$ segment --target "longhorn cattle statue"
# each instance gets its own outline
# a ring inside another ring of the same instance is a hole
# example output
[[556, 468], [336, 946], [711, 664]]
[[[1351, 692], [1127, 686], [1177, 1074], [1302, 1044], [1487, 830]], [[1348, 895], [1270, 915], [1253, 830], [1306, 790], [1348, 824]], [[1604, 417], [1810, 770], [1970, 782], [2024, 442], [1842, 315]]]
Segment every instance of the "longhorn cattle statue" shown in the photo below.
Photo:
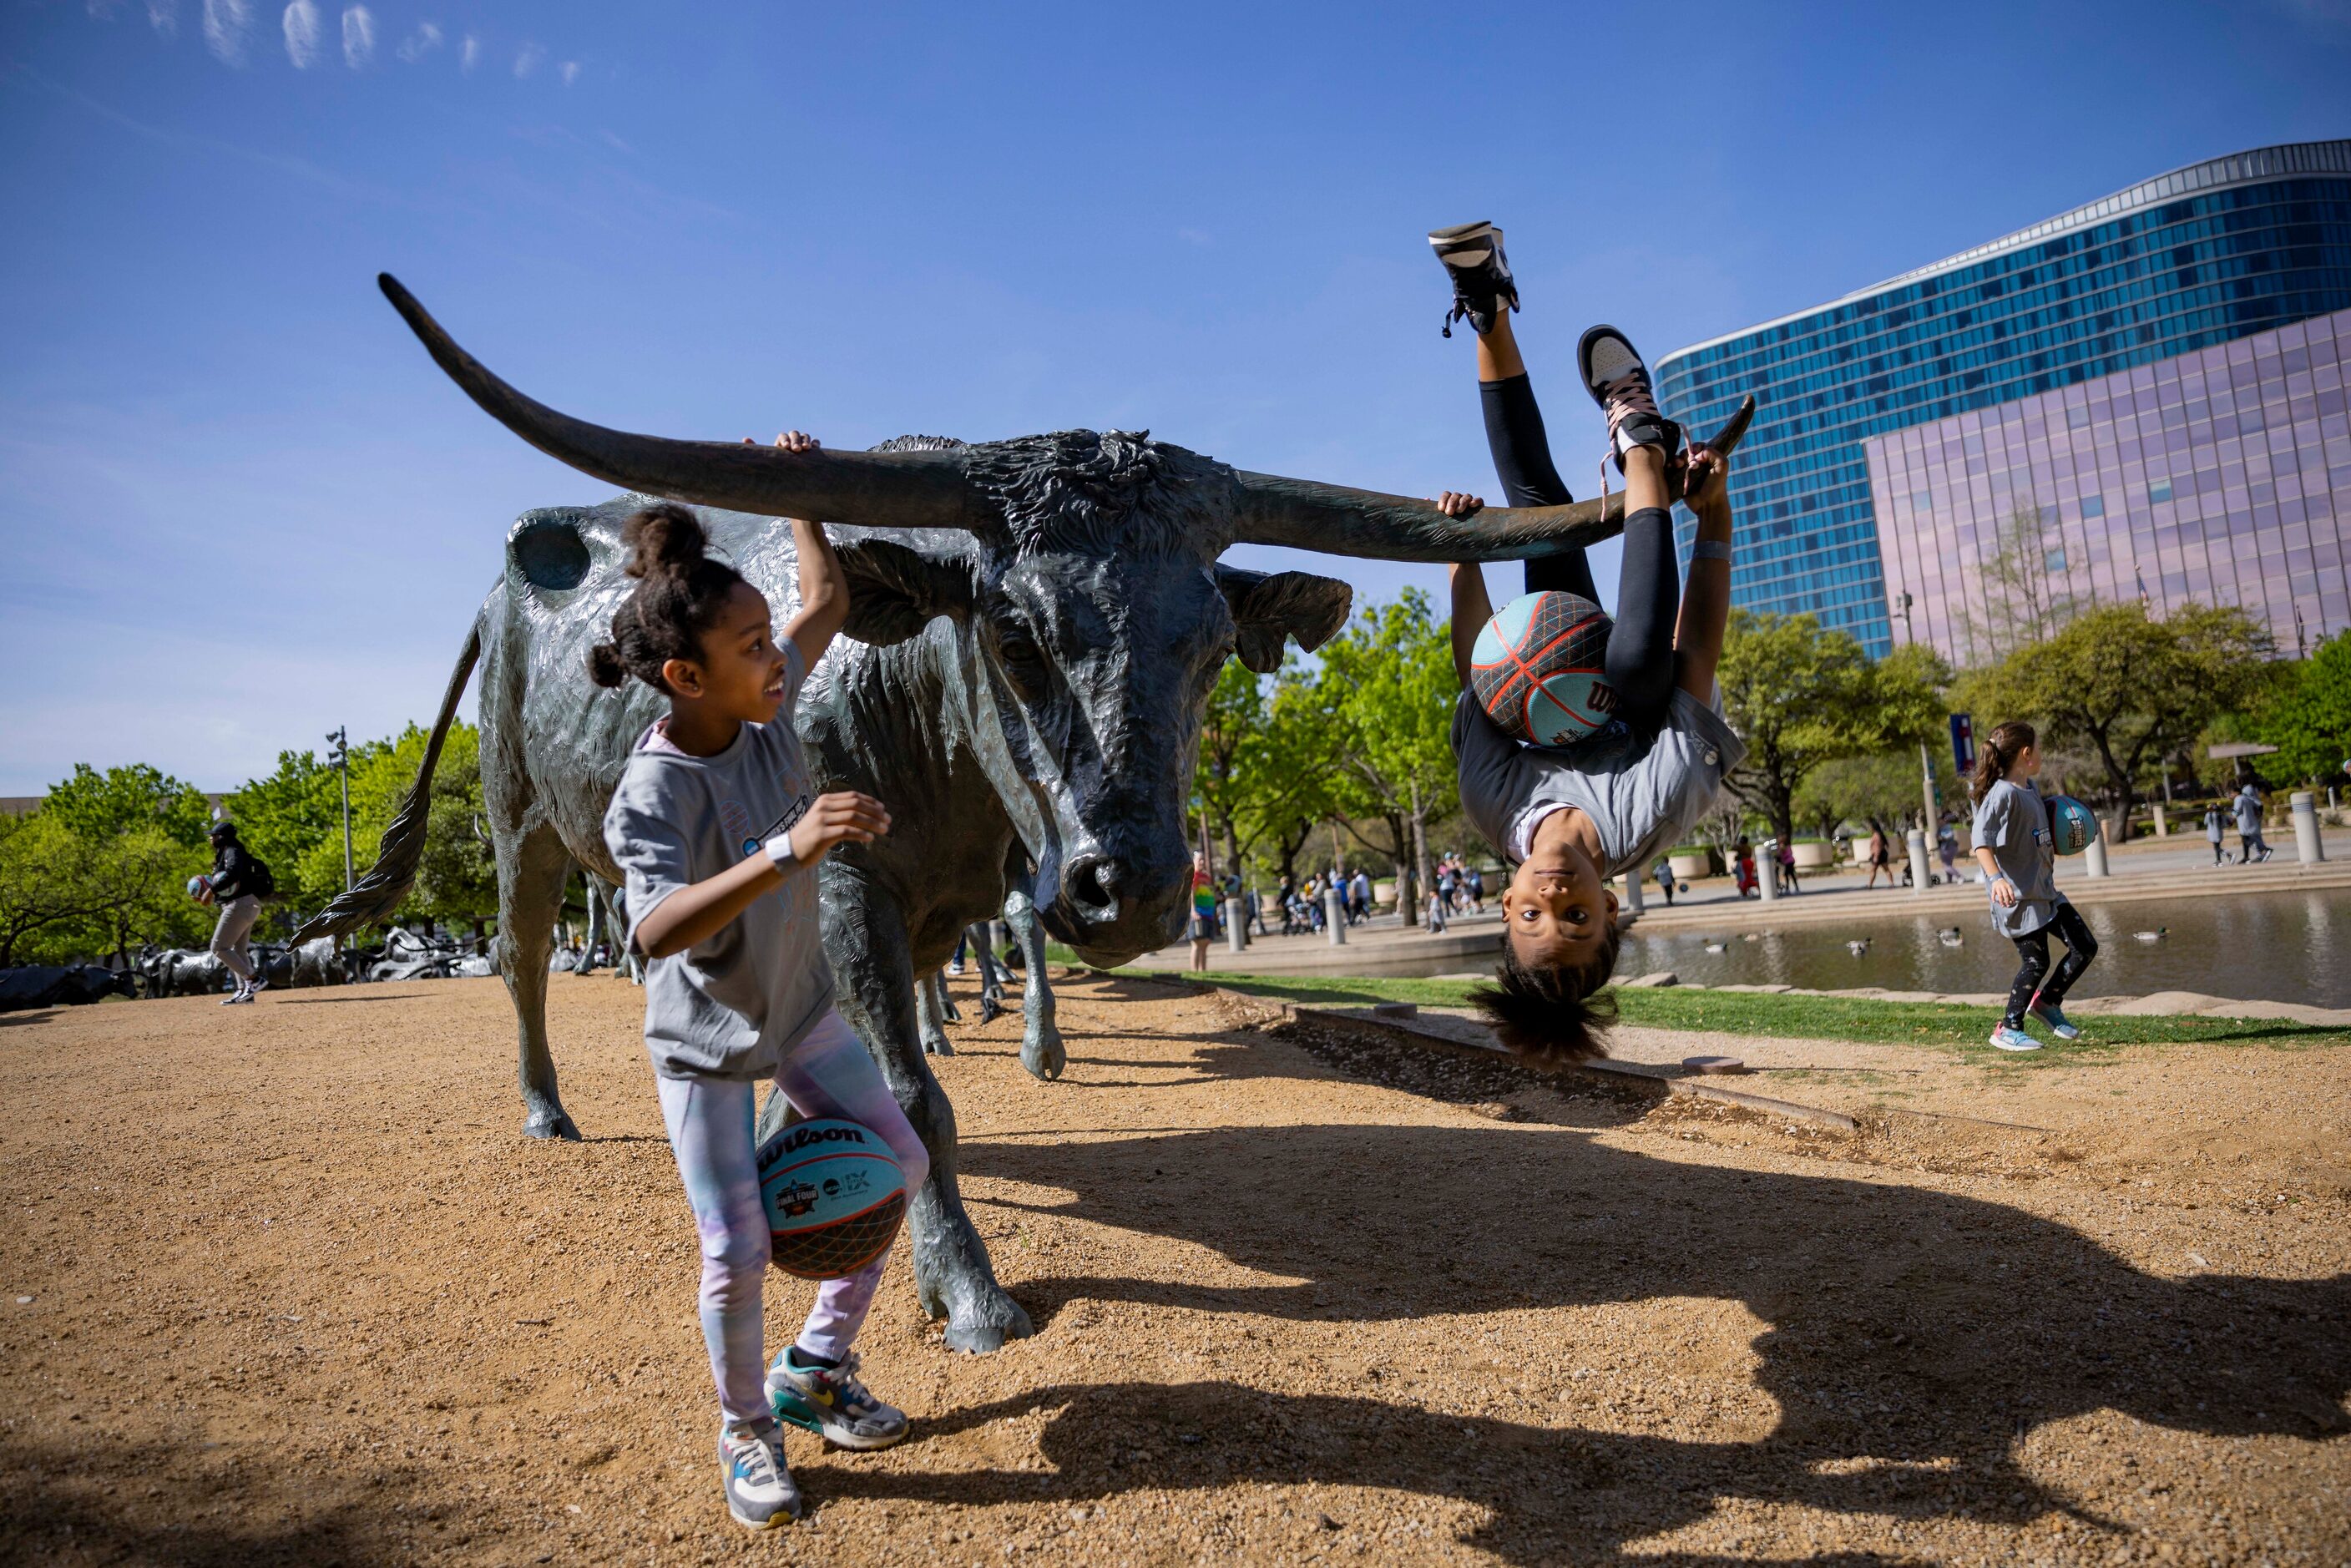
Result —
[[[480, 406], [543, 452], [632, 493], [597, 506], [527, 512], [509, 530], [505, 573], [478, 614], [448, 685], [415, 787], [367, 878], [303, 930], [308, 938], [386, 916], [413, 880], [427, 822], [428, 780], [459, 696], [478, 661], [484, 797], [500, 878], [500, 966], [517, 1014], [527, 1134], [578, 1137], [559, 1101], [544, 1025], [549, 935], [569, 863], [619, 882], [601, 833], [604, 810], [632, 746], [663, 706], [651, 688], [602, 691], [585, 678], [585, 656], [625, 592], [620, 523], [653, 496], [696, 506], [717, 552], [768, 596], [779, 622], [797, 607], [797, 574], [783, 516], [825, 519], [852, 583], [847, 634], [809, 676], [794, 716], [820, 789], [862, 789], [889, 805], [894, 828], [883, 840], [838, 849], [820, 869], [823, 942], [838, 979], [838, 1008], [862, 1036], [931, 1154], [930, 1176], [909, 1207], [914, 1273], [921, 1302], [956, 1348], [983, 1351], [1030, 1332], [1027, 1314], [1000, 1287], [958, 1197], [954, 1111], [924, 1059], [914, 993], [969, 924], [998, 913], [1016, 841], [1032, 865], [1036, 918], [1089, 964], [1112, 967], [1163, 946], [1182, 930], [1191, 891], [1186, 811], [1207, 695], [1227, 657], [1272, 672], [1289, 639], [1311, 651], [1345, 622], [1352, 591], [1344, 582], [1299, 572], [1260, 573], [1218, 564], [1235, 542], [1288, 545], [1344, 555], [1429, 562], [1521, 558], [1596, 542], [1621, 528], [1621, 500], [1450, 517], [1418, 500], [1246, 473], [1141, 434], [1070, 432], [977, 444], [906, 437], [868, 454], [664, 440], [592, 426], [528, 399], [461, 350], [393, 278], [382, 289], [441, 366]], [[1715, 443], [1726, 450], [1745, 426], [1745, 410]]]

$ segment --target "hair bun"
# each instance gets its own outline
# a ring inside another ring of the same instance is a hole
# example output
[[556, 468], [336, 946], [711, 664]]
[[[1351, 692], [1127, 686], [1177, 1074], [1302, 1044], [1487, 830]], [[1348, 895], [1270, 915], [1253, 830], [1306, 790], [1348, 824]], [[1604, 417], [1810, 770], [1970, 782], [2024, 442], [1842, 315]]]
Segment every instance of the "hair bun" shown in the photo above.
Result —
[[622, 654], [616, 643], [602, 643], [592, 645], [588, 653], [588, 668], [592, 681], [601, 687], [620, 687], [629, 673]]
[[706, 535], [694, 512], [675, 503], [660, 503], [637, 511], [624, 524], [622, 541], [633, 551], [625, 570], [631, 577], [643, 578], [656, 572], [684, 574], [705, 559]]

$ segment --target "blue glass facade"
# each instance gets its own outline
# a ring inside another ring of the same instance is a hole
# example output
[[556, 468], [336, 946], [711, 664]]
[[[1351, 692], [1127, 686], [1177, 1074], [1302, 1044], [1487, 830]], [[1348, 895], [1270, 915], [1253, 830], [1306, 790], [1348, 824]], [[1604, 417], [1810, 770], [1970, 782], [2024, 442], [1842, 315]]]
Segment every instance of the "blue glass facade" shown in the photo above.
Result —
[[[2192, 165], [1830, 304], [1663, 356], [1656, 365], [1660, 398], [1671, 416], [1699, 431], [1719, 422], [1750, 392], [1761, 408], [1731, 476], [1740, 548], [1734, 601], [1752, 610], [1813, 613], [1881, 655], [1894, 645], [1864, 444], [1873, 436], [2055, 390], [2351, 307], [2351, 140], [2269, 148]], [[1691, 523], [1682, 517], [1681, 544], [1686, 558]]]

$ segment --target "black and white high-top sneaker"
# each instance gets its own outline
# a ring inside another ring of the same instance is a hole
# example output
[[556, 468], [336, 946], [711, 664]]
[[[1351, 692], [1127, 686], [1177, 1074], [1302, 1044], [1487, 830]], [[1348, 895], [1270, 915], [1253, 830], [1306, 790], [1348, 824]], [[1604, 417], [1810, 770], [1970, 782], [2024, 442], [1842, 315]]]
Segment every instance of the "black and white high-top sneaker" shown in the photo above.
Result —
[[1578, 344], [1577, 361], [1580, 379], [1608, 418], [1610, 450], [1621, 473], [1625, 454], [1638, 445], [1656, 445], [1671, 463], [1681, 445], [1681, 429], [1658, 411], [1646, 367], [1625, 336], [1612, 326], [1601, 325], [1588, 329]]
[[1519, 298], [1504, 250], [1502, 229], [1489, 223], [1479, 222], [1433, 231], [1426, 236], [1454, 285], [1454, 302], [1445, 319], [1443, 335], [1449, 338], [1451, 323], [1466, 317], [1479, 335], [1488, 333], [1503, 308], [1518, 309]]

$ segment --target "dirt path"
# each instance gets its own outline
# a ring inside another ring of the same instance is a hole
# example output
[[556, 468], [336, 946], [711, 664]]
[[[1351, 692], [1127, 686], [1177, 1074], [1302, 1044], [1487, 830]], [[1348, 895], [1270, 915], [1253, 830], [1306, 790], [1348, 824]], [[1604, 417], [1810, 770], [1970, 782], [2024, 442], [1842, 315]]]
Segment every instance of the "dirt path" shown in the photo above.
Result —
[[[894, 1270], [865, 1337], [868, 1375], [916, 1416], [916, 1438], [878, 1457], [789, 1448], [815, 1515], [778, 1540], [752, 1542], [723, 1518], [709, 1452], [714, 1406], [694, 1315], [695, 1245], [637, 1041], [638, 992], [608, 977], [556, 978], [552, 1007], [567, 1104], [594, 1142], [552, 1146], [521, 1140], [506, 999], [490, 980], [297, 993], [228, 1010], [199, 998], [0, 1017], [0, 1556], [72, 1563], [723, 1562], [1572, 1561], [2312, 1562], [2351, 1560], [2351, 1053], [2155, 1047], [2112, 1065], [2011, 1075], [1979, 1098], [2030, 1132], [1889, 1116], [1852, 1140], [1706, 1112], [1572, 1097], [1512, 1069], [1258, 1034], [1212, 999], [1103, 980], [1061, 988], [1072, 1062], [1062, 1084], [1036, 1085], [1017, 1066], [1017, 1019], [956, 1033], [964, 1053], [937, 1064], [958, 1105], [971, 1208], [1040, 1334], [988, 1358], [946, 1353]], [[796, 1323], [806, 1289], [777, 1280], [770, 1326]]]

